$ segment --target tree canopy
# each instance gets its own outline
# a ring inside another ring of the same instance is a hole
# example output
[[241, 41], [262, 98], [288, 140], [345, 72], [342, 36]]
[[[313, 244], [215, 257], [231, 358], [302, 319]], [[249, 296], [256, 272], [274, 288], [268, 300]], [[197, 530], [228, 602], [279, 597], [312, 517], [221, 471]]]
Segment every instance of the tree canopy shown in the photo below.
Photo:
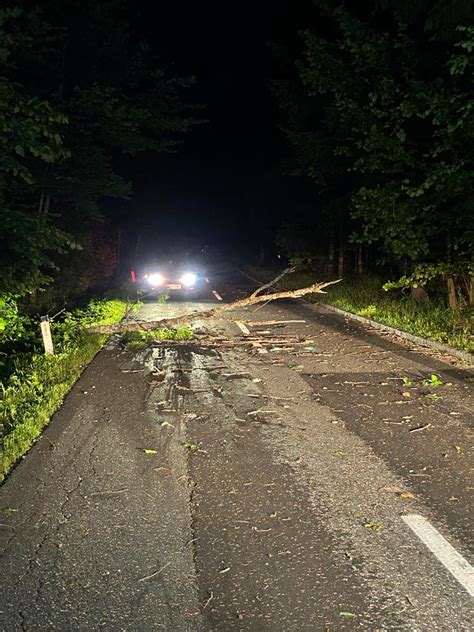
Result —
[[473, 157], [474, 112], [473, 89], [474, 31], [472, 24], [472, 3], [455, 3], [446, 16], [446, 2], [387, 3], [351, 10], [345, 2], [320, 2], [321, 26], [301, 33], [302, 48], [294, 63], [293, 74], [276, 83], [277, 94], [285, 116], [285, 131], [294, 151], [294, 172], [313, 178], [327, 207], [337, 199], [344, 200], [346, 222], [350, 223], [353, 240], [376, 246], [381, 259], [400, 262], [400, 269], [409, 269], [421, 262], [467, 265], [472, 252], [474, 211], [472, 186], [474, 170]]
[[46, 0], [39, 10], [32, 2], [19, 0], [13, 7], [0, 9], [0, 227], [0, 263], [4, 272], [0, 279], [0, 294], [21, 295], [34, 292], [45, 286], [58, 261], [58, 255], [74, 248], [80, 248], [85, 226], [90, 220], [101, 216], [105, 201], [110, 198], [127, 198], [132, 186], [119, 172], [116, 161], [121, 155], [133, 156], [142, 151], [175, 151], [184, 136], [197, 123], [196, 110], [183, 101], [183, 95], [193, 83], [193, 79], [177, 77], [160, 63], [150, 45], [134, 31], [134, 23], [121, 0], [102, 3], [72, 1], [66, 8], [54, 0]]

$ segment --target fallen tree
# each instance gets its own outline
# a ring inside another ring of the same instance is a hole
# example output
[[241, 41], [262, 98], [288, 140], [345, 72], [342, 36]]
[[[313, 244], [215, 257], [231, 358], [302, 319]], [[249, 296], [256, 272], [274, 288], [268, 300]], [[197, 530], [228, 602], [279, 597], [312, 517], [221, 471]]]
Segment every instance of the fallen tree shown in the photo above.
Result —
[[227, 320], [238, 320], [225, 314], [226, 312], [262, 303], [266, 303], [280, 299], [299, 298], [312, 293], [325, 293], [324, 288], [337, 283], [343, 279], [324, 282], [319, 282], [303, 288], [266, 294], [262, 294], [263, 291], [272, 287], [286, 275], [293, 272], [296, 268], [288, 268], [281, 273], [271, 281], [260, 287], [249, 296], [232, 302], [223, 304], [209, 310], [184, 315], [167, 319], [162, 319], [155, 321], [141, 321], [128, 318], [117, 324], [91, 327], [87, 330], [96, 333], [123, 333], [129, 331], [147, 331], [159, 328], [172, 328], [198, 320], [216, 319]]

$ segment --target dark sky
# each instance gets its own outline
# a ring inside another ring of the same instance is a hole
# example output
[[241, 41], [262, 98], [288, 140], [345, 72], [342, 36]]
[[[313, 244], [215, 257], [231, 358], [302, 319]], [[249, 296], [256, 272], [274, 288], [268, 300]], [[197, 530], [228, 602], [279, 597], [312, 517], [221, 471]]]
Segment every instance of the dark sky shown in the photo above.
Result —
[[141, 4], [144, 27], [163, 61], [173, 64], [178, 74], [195, 76], [197, 82], [192, 91], [192, 101], [206, 105], [204, 115], [209, 121], [188, 134], [178, 155], [144, 156], [136, 163], [134, 209], [137, 220], [152, 239], [158, 226], [161, 232], [167, 224], [174, 228], [177, 220], [190, 230], [199, 229], [211, 239], [230, 232], [235, 236], [235, 245], [249, 233], [243, 224], [267, 225], [266, 239], [273, 240], [272, 225], [278, 224], [291, 205], [297, 205], [305, 201], [305, 195], [291, 178], [281, 176], [281, 159], [287, 150], [285, 140], [277, 128], [278, 116], [276, 103], [268, 88], [267, 81], [275, 75], [275, 62], [268, 43], [275, 42], [288, 43], [297, 40], [299, 30], [307, 25], [307, 17], [311, 9], [311, 0], [280, 2], [260, 1], [219, 2], [214, 0], [200, 3], [184, 2]]

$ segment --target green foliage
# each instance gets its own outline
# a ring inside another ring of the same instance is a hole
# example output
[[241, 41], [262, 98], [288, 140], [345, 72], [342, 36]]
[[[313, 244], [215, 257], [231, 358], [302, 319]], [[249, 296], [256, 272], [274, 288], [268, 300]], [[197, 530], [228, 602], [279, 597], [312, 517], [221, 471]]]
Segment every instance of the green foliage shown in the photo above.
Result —
[[126, 332], [122, 335], [121, 340], [125, 347], [129, 349], [133, 349], [137, 350], [146, 348], [150, 343], [156, 340], [160, 341], [173, 340], [171, 341], [190, 340], [193, 336], [193, 332], [191, 328], [187, 326], [182, 326], [175, 329], [165, 328], [143, 331], [132, 331]]
[[432, 374], [430, 378], [422, 381], [422, 385], [425, 386], [434, 388], [448, 385], [440, 379], [436, 374]]
[[[344, 236], [341, 226], [351, 226], [353, 241], [372, 245], [385, 261], [396, 262], [401, 270], [421, 261], [464, 266], [471, 258], [474, 230], [473, 178], [474, 104], [473, 99], [474, 31], [472, 24], [472, 3], [457, 4], [448, 17], [440, 0], [429, 8], [423, 3], [383, 3], [376, 8], [352, 10], [346, 2], [321, 2], [323, 22], [331, 27], [303, 32], [303, 51], [295, 64], [296, 76], [288, 80], [294, 89], [279, 90], [279, 99], [288, 121], [287, 136], [295, 151], [295, 173], [312, 177], [321, 192], [323, 208], [319, 215], [331, 218]], [[335, 213], [330, 207], [335, 200], [345, 201], [345, 214]]]
[[126, 304], [121, 301], [114, 300], [102, 302], [93, 300], [86, 309], [66, 314], [62, 322], [52, 326], [56, 354], [48, 357], [39, 351], [28, 355], [24, 354], [17, 362], [15, 372], [0, 384], [0, 481], [6, 475], [12, 466], [31, 446], [40, 435], [43, 428], [49, 421], [51, 416], [60, 406], [65, 396], [86, 366], [100, 349], [107, 336], [87, 332], [84, 327], [88, 324], [109, 324], [119, 321], [125, 314]]
[[[53, 0], [45, 0], [38, 9], [35, 2], [23, 0], [20, 7], [0, 8], [0, 268], [0, 295], [29, 295], [41, 290], [54, 279], [56, 287], [52, 297], [44, 295], [41, 305], [71, 301], [94, 285], [89, 226], [84, 228], [90, 217], [102, 217], [105, 198], [128, 198], [132, 187], [114, 168], [114, 159], [122, 154], [134, 155], [142, 151], [174, 151], [185, 133], [197, 123], [192, 109], [182, 101], [182, 93], [192, 85], [192, 80], [174, 77], [159, 64], [145, 41], [138, 42], [133, 30], [134, 11], [126, 11], [123, 3], [115, 1], [100, 6], [91, 0], [62, 7]], [[58, 267], [73, 272], [67, 282], [60, 283], [66, 274], [58, 274]], [[95, 272], [107, 278], [108, 269], [96, 265]]]
[[384, 289], [388, 291], [395, 288], [425, 287], [428, 282], [440, 277], [465, 277], [474, 276], [474, 263], [466, 260], [465, 262], [451, 263], [425, 264], [419, 264], [415, 266], [412, 274], [403, 276], [395, 282], [388, 282], [384, 284]]

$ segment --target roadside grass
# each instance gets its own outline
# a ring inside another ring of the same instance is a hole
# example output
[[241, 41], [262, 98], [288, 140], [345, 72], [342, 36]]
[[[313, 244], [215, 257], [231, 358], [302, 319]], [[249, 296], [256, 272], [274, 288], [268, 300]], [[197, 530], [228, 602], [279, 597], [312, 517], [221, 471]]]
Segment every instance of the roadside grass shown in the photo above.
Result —
[[162, 328], [146, 331], [132, 331], [124, 333], [120, 338], [121, 342], [127, 349], [134, 350], [145, 349], [152, 341], [181, 340], [190, 340], [193, 336], [193, 332], [191, 328], [187, 326], [183, 326], [175, 329], [167, 328]]
[[20, 357], [16, 363], [15, 370], [4, 382], [0, 382], [0, 482], [16, 462], [27, 452], [49, 422], [52, 415], [61, 405], [65, 397], [80, 375], [84, 367], [89, 364], [105, 342], [107, 335], [88, 332], [85, 327], [92, 324], [101, 325], [112, 324], [121, 320], [125, 314], [128, 305], [121, 300], [92, 301], [85, 309], [67, 313], [61, 322], [52, 326], [55, 355], [47, 356], [39, 352]]
[[[474, 352], [474, 340], [472, 326], [472, 310], [465, 309], [456, 312], [450, 309], [442, 297], [436, 297], [425, 303], [415, 300], [401, 291], [386, 292], [382, 287], [386, 280], [371, 274], [353, 274], [345, 276], [342, 282], [328, 288], [325, 294], [312, 294], [306, 299], [314, 303], [325, 303], [389, 326], [469, 352]], [[308, 286], [317, 281], [328, 280], [311, 271], [298, 271], [283, 278], [278, 284], [281, 289], [290, 290]], [[246, 270], [249, 275], [266, 282], [276, 275], [276, 271], [254, 268]]]

